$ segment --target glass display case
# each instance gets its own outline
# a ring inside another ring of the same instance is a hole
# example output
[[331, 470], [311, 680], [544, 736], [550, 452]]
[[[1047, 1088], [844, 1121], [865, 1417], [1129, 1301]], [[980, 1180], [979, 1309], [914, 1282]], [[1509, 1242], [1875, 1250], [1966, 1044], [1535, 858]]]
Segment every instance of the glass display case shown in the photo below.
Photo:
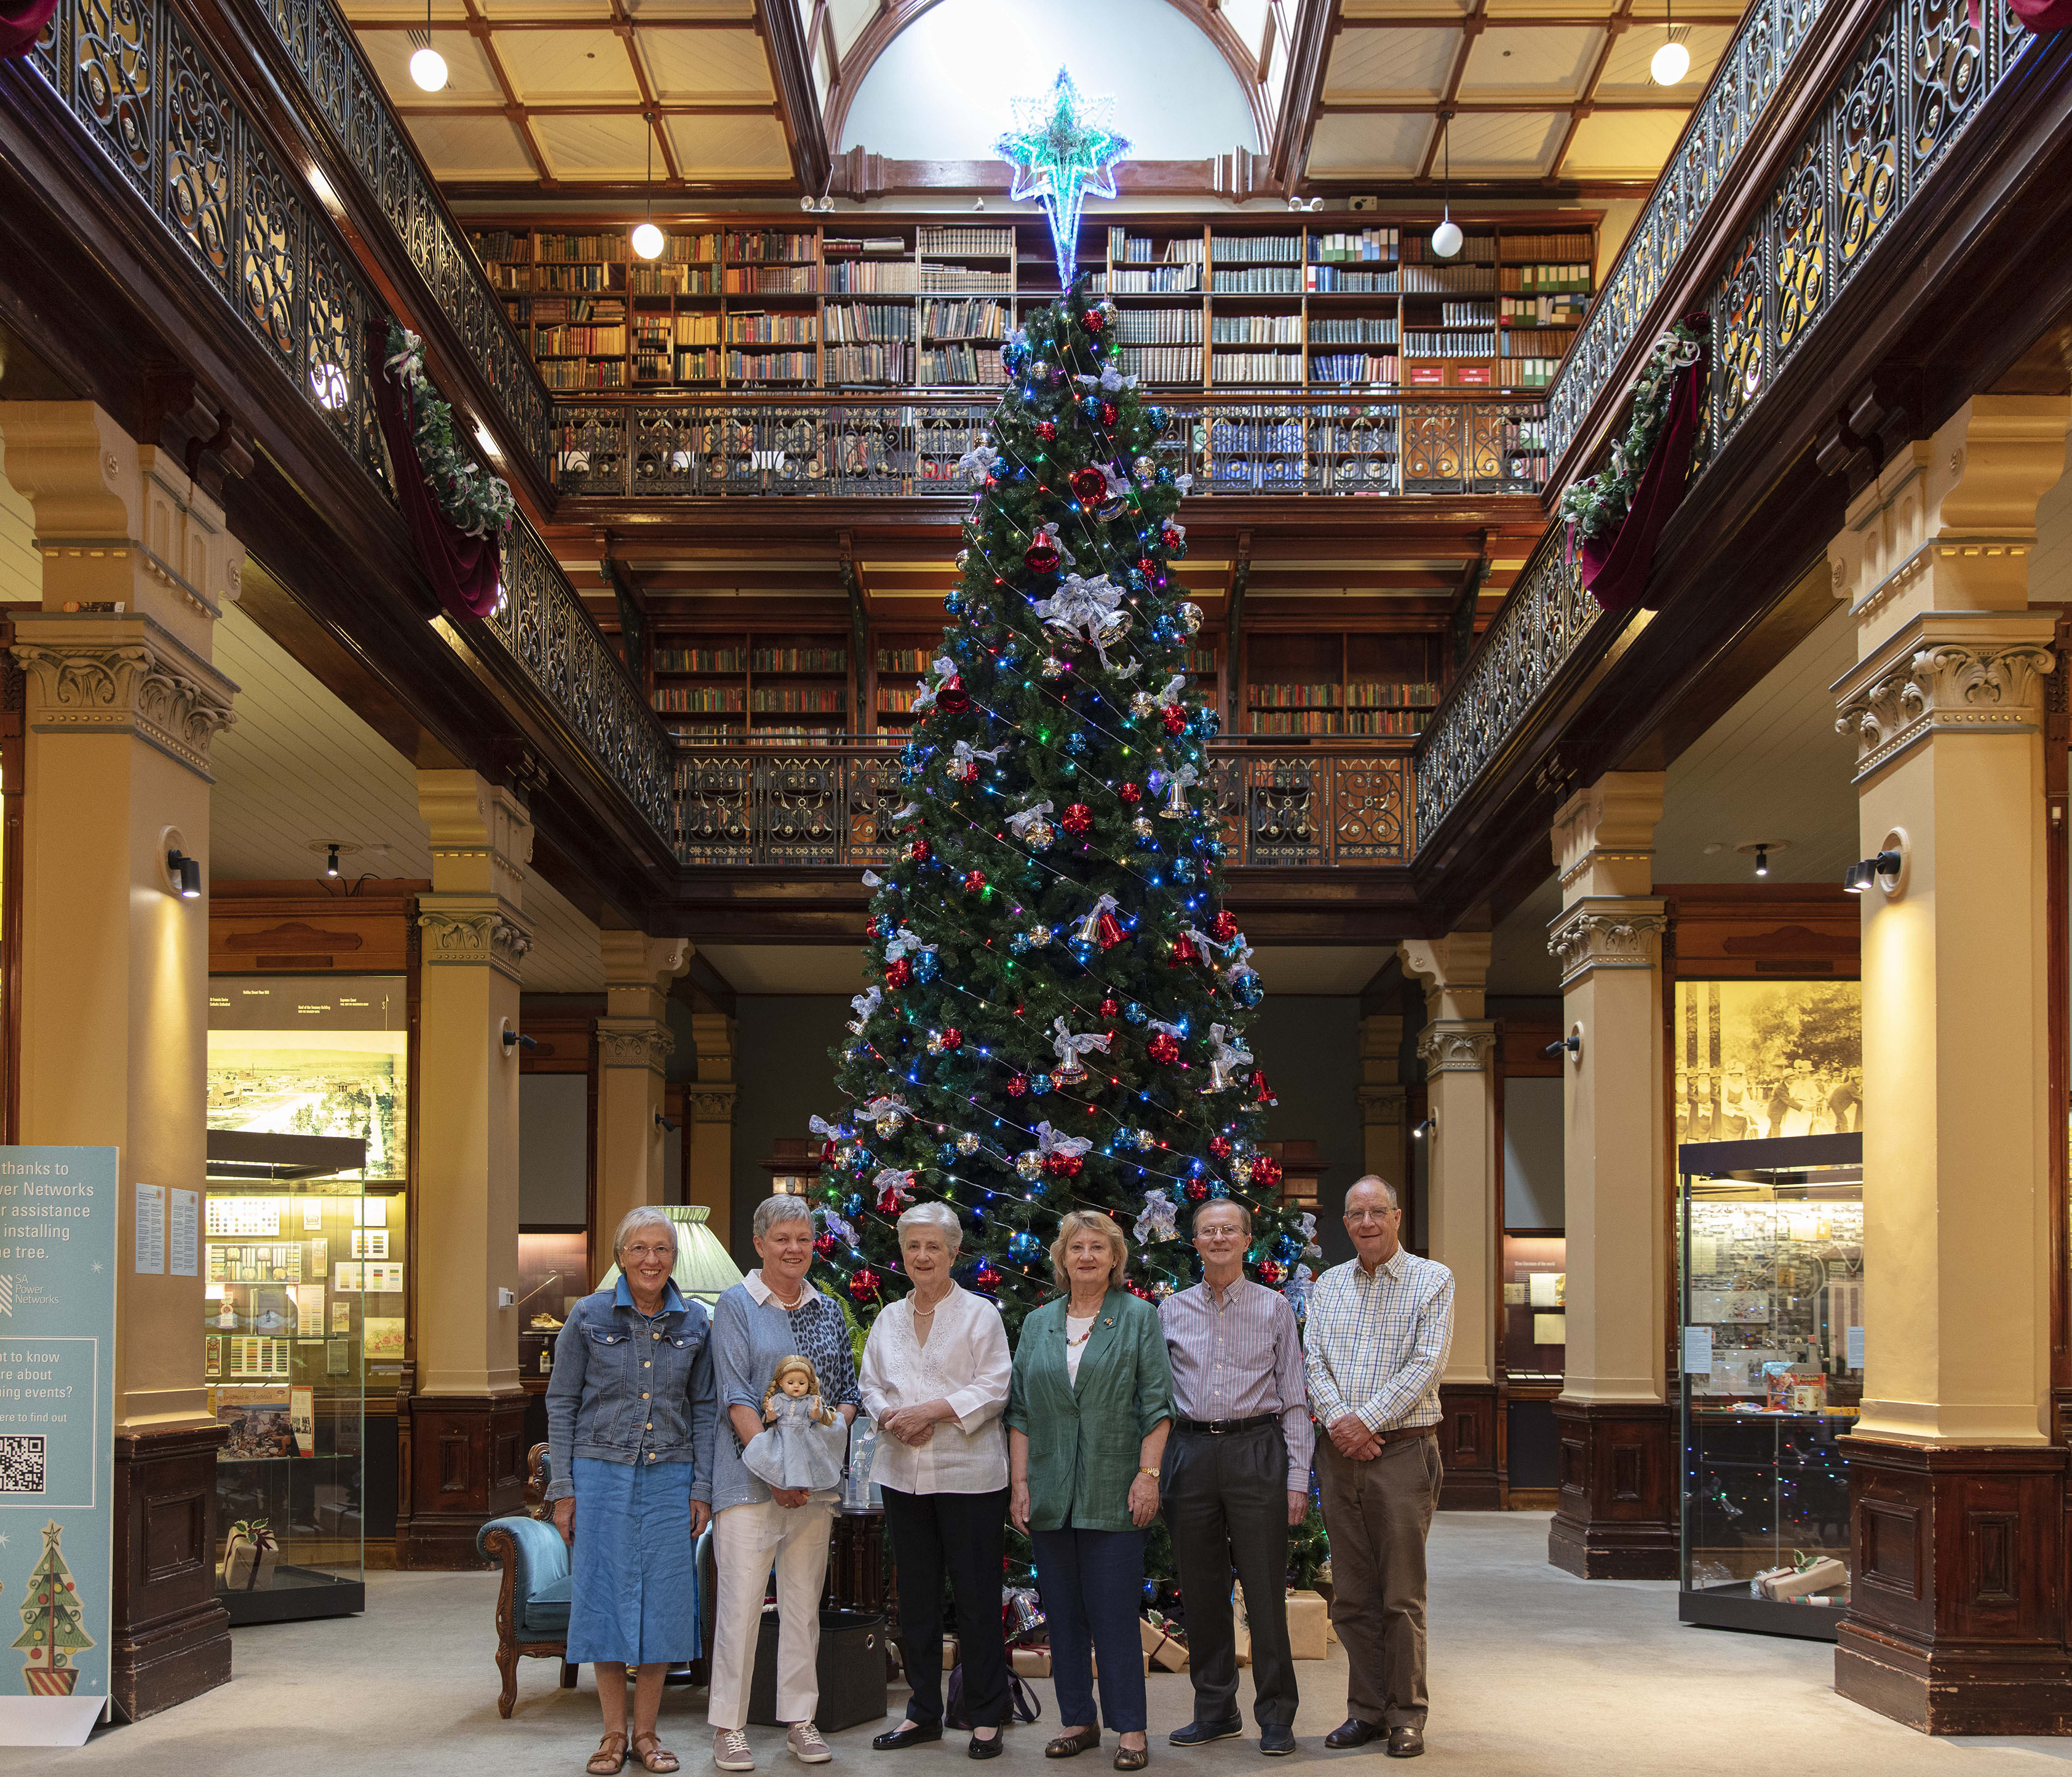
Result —
[[1680, 1617], [1685, 1622], [1832, 1640], [1849, 1594], [1850, 1499], [1847, 1465], [1836, 1441], [1852, 1430], [1860, 1408], [1864, 1356], [1861, 1134], [1833, 1134], [1688, 1144], [1679, 1147], [1679, 1295], [1681, 1328], [1683, 1467]]
[[204, 1236], [204, 1350], [209, 1408], [225, 1431], [217, 1458], [217, 1590], [233, 1625], [352, 1614], [364, 1608], [364, 1381], [369, 1350], [386, 1349], [395, 1337], [393, 1318], [379, 1311], [390, 1291], [369, 1293], [368, 1275], [401, 1262], [374, 1254], [396, 1250], [386, 1236], [401, 1223], [401, 1194], [373, 1191], [356, 1177], [365, 1153], [360, 1140], [220, 1131], [211, 1132]]
[[1558, 1230], [1507, 1230], [1503, 1238], [1501, 1261], [1504, 1365], [1507, 1376], [1512, 1382], [1560, 1383], [1565, 1373], [1565, 1238]]
[[542, 1388], [551, 1373], [553, 1343], [575, 1302], [589, 1291], [587, 1229], [578, 1225], [520, 1228], [518, 1241], [520, 1374], [528, 1386]]

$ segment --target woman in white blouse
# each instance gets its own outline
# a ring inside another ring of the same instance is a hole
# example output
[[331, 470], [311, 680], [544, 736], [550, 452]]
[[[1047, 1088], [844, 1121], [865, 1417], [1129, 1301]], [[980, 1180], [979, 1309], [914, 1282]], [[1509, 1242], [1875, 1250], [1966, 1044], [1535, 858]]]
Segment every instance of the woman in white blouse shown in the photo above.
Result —
[[1001, 1418], [1009, 1393], [1012, 1360], [998, 1311], [992, 1303], [955, 1285], [951, 1273], [961, 1244], [961, 1227], [953, 1210], [936, 1201], [910, 1208], [897, 1224], [904, 1269], [912, 1290], [877, 1315], [865, 1348], [861, 1378], [863, 1402], [881, 1429], [872, 1479], [881, 1484], [896, 1566], [901, 1630], [911, 1689], [905, 1722], [872, 1741], [875, 1750], [897, 1750], [941, 1739], [943, 1709], [939, 1660], [945, 1569], [955, 1595], [963, 1669], [963, 1699], [972, 1732], [967, 1754], [976, 1759], [999, 1756], [1009, 1694], [999, 1602], [1009, 1468]]

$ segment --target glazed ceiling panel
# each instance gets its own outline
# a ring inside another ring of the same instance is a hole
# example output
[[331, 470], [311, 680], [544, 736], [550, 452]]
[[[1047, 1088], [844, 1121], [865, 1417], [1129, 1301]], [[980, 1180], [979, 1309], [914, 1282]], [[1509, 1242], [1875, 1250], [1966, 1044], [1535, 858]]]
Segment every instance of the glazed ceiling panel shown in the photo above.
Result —
[[1307, 163], [1311, 174], [1320, 178], [1369, 174], [1378, 178], [1416, 178], [1437, 127], [1434, 118], [1424, 114], [1327, 114], [1318, 121]]
[[1622, 111], [1597, 113], [1579, 121], [1562, 162], [1568, 177], [1632, 178], [1655, 176], [1667, 160], [1687, 120], [1682, 112]]
[[1560, 105], [1580, 98], [1605, 40], [1605, 31], [1595, 27], [1491, 27], [1474, 40], [1460, 90], [1462, 99], [1506, 100], [1540, 98]]
[[623, 40], [609, 30], [530, 30], [494, 33], [491, 40], [517, 100], [527, 105], [580, 104], [586, 101], [637, 105], [641, 96], [636, 76]]
[[789, 170], [788, 150], [779, 121], [772, 115], [668, 116], [664, 121], [674, 159], [689, 178], [705, 179], [727, 177], [782, 178]]
[[534, 114], [531, 121], [532, 133], [541, 145], [553, 176], [563, 179], [640, 180], [645, 174], [650, 133], [639, 115], [629, 113], [617, 115]]
[[654, 96], [664, 102], [767, 102], [773, 97], [768, 61], [760, 39], [750, 31], [697, 30], [647, 32], [635, 35], [638, 53], [647, 70]]
[[1347, 28], [1334, 39], [1323, 90], [1326, 101], [1377, 99], [1394, 96], [1420, 99], [1444, 87], [1457, 56], [1462, 39], [1457, 31], [1443, 28], [1383, 30]]
[[1547, 171], [1546, 163], [1568, 122], [1564, 115], [1537, 111], [1468, 113], [1454, 118], [1451, 126], [1451, 170], [1456, 176], [1503, 179], [1536, 177]]

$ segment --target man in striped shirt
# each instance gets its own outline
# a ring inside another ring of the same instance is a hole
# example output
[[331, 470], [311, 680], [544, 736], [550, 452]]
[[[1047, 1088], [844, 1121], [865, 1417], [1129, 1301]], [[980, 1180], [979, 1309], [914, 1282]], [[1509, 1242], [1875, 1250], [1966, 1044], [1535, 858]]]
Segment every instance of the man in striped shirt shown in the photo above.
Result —
[[1420, 1755], [1427, 1713], [1425, 1543], [1442, 1476], [1436, 1430], [1441, 1415], [1437, 1390], [1450, 1344], [1454, 1280], [1447, 1266], [1414, 1256], [1400, 1245], [1401, 1206], [1392, 1186], [1370, 1175], [1347, 1191], [1343, 1221], [1358, 1256], [1326, 1271], [1311, 1291], [1305, 1338], [1308, 1388], [1316, 1418], [1329, 1434], [1318, 1443], [1319, 1477], [1333, 1568], [1332, 1619], [1348, 1654], [1350, 1718], [1326, 1738], [1331, 1748], [1359, 1746], [1386, 1733], [1389, 1756]]
[[1284, 1295], [1244, 1278], [1242, 1267], [1252, 1231], [1249, 1212], [1240, 1201], [1211, 1197], [1194, 1210], [1192, 1239], [1204, 1266], [1202, 1282], [1166, 1298], [1160, 1310], [1178, 1411], [1161, 1475], [1161, 1508], [1171, 1534], [1187, 1619], [1194, 1720], [1168, 1736], [1174, 1746], [1195, 1746], [1243, 1733], [1230, 1602], [1233, 1565], [1244, 1586], [1251, 1633], [1255, 1713], [1265, 1755], [1293, 1754], [1297, 1695], [1285, 1610], [1288, 1529], [1306, 1516], [1314, 1433], [1305, 1400], [1301, 1346], [1294, 1315]]

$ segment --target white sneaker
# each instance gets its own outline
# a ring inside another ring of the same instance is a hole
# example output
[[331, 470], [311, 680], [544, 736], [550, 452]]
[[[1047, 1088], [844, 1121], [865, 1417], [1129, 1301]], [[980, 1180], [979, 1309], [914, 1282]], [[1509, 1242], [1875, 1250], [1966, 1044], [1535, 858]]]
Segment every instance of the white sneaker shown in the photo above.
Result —
[[808, 1721], [791, 1724], [787, 1734], [787, 1744], [794, 1756], [804, 1763], [813, 1764], [830, 1762], [832, 1757], [832, 1751], [813, 1722]]
[[722, 1771], [735, 1772], [750, 1771], [754, 1770], [754, 1763], [748, 1738], [744, 1730], [721, 1729], [715, 1731], [713, 1740], [713, 1760], [714, 1766]]

